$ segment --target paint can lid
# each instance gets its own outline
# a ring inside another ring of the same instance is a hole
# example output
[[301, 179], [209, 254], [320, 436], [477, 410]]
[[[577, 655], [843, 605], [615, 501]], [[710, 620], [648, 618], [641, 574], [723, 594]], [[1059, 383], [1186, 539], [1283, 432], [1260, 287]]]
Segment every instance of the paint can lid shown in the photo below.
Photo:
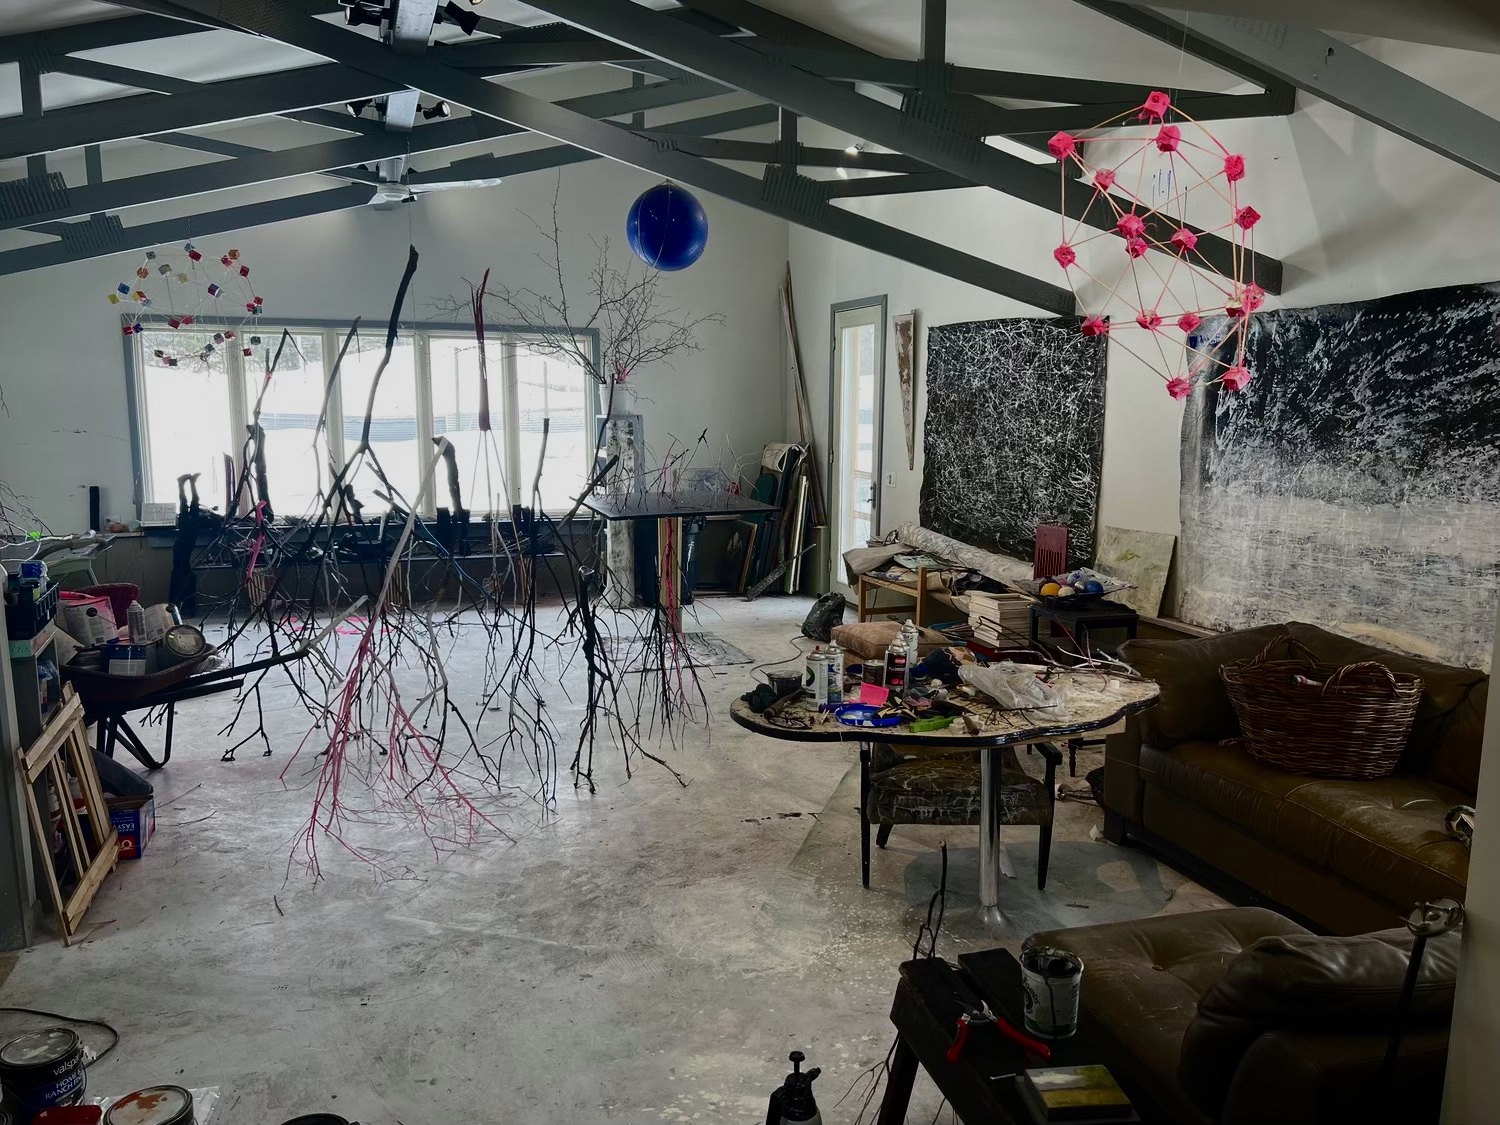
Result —
[[160, 1085], [145, 1088], [127, 1095], [114, 1103], [105, 1116], [105, 1125], [193, 1125], [194, 1121], [192, 1094], [180, 1086]]
[[55, 1027], [27, 1033], [11, 1040], [0, 1048], [0, 1074], [15, 1077], [35, 1069], [39, 1070], [51, 1068], [81, 1050], [81, 1044], [77, 1034], [67, 1028]]
[[163, 639], [163, 644], [174, 654], [180, 657], [191, 657], [201, 654], [206, 646], [206, 641], [201, 631], [196, 626], [179, 624], [168, 629]]
[[319, 1113], [315, 1114], [300, 1116], [283, 1123], [283, 1125], [352, 1125], [344, 1118], [336, 1115]]

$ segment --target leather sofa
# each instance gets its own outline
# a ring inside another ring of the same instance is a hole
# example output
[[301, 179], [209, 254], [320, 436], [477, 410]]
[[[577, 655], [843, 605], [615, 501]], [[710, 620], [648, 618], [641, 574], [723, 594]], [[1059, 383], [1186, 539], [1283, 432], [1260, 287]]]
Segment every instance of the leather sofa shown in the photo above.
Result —
[[[1193, 640], [1135, 640], [1122, 646], [1121, 657], [1161, 685], [1161, 701], [1107, 740], [1104, 793], [1106, 836], [1120, 844], [1133, 835], [1217, 869], [1256, 896], [1333, 933], [1351, 934], [1386, 928], [1405, 916], [1416, 901], [1445, 897], [1464, 900], [1469, 853], [1443, 826], [1451, 806], [1475, 803], [1488, 679], [1482, 672], [1431, 662], [1362, 644], [1312, 625], [1292, 622]], [[1322, 661], [1340, 665], [1373, 659], [1423, 678], [1424, 691], [1408, 747], [1395, 773], [1385, 778], [1355, 781], [1309, 777], [1260, 766], [1234, 740], [1241, 734], [1218, 671], [1228, 661], [1252, 657], [1284, 631], [1308, 646]]]
[[1394, 1025], [1413, 937], [1403, 928], [1352, 937], [1318, 936], [1267, 909], [1243, 908], [1173, 915], [1035, 934], [1026, 943], [1069, 950], [1084, 960], [1080, 1007], [1094, 1043], [1119, 1081], [1151, 1100], [1145, 1119], [1181, 1125], [1366, 1121], [1436, 1122], [1439, 1117], [1459, 951], [1457, 931], [1429, 940], [1396, 1067], [1389, 1083], [1382, 1083], [1382, 1063]]

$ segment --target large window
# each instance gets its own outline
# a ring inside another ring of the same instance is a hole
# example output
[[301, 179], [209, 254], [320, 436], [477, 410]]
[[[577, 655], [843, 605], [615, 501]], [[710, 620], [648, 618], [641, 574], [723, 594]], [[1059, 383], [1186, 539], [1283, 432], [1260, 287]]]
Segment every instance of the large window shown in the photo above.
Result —
[[[132, 369], [137, 407], [137, 440], [144, 501], [176, 505], [179, 475], [198, 473], [203, 504], [222, 510], [226, 493], [240, 476], [247, 437], [259, 411], [270, 496], [278, 517], [308, 516], [316, 512], [334, 474], [356, 454], [370, 409], [369, 448], [398, 496], [389, 494], [367, 461], [350, 482], [367, 515], [388, 510], [388, 498], [430, 516], [437, 507], [452, 508], [447, 468], [439, 461], [424, 492], [420, 487], [437, 451], [433, 438], [446, 437], [456, 448], [462, 502], [473, 514], [506, 513], [515, 504], [528, 504], [547, 432], [540, 491], [544, 510], [556, 514], [570, 509], [586, 478], [592, 456], [592, 419], [599, 399], [583, 367], [565, 357], [545, 354], [537, 338], [499, 327], [487, 329], [482, 396], [479, 346], [472, 334], [455, 327], [422, 326], [399, 335], [389, 364], [374, 384], [384, 348], [384, 333], [366, 333], [351, 342], [336, 380], [329, 381], [347, 326], [302, 323], [285, 327], [290, 336], [273, 371], [269, 371], [284, 328], [267, 324], [207, 353], [206, 360], [196, 354], [220, 327], [187, 332], [154, 326], [133, 337]], [[486, 399], [490, 431], [481, 429], [482, 400]]]

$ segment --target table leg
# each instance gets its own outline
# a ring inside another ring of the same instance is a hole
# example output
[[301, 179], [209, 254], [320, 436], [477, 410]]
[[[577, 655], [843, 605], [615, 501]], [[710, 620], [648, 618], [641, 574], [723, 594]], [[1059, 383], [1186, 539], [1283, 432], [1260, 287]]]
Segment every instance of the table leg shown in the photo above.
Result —
[[876, 1125], [904, 1125], [916, 1076], [920, 1065], [918, 1057], [904, 1041], [898, 1037], [892, 1056], [889, 1073]]
[[981, 752], [981, 811], [979, 856], [980, 898], [981, 913], [988, 922], [999, 926], [1004, 920], [999, 908], [1000, 886], [1008, 860], [1000, 836], [1002, 824], [1001, 805], [1003, 770], [998, 754], [987, 750]]

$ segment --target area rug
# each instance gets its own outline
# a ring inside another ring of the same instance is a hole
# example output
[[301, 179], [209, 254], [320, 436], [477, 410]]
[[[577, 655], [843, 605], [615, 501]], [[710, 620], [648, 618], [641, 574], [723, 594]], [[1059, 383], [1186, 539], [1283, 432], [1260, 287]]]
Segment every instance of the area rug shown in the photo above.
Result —
[[[681, 655], [673, 659], [674, 664], [690, 664], [696, 667], [718, 667], [753, 663], [753, 658], [738, 647], [708, 632], [686, 632], [680, 635]], [[654, 646], [645, 638], [637, 636], [616, 636], [604, 638], [611, 657], [629, 673], [641, 673], [660, 670], [660, 654], [652, 650]]]

